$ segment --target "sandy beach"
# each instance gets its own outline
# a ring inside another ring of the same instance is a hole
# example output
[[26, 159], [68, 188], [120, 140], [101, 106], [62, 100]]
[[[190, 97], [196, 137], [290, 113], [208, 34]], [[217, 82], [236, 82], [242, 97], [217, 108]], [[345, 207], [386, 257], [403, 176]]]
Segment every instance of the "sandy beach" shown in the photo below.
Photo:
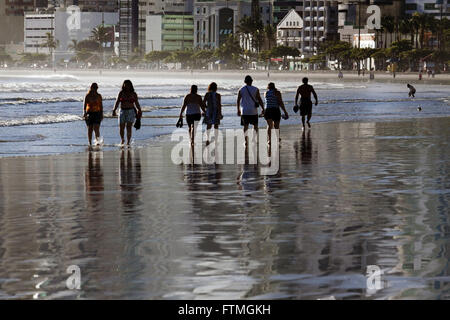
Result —
[[[276, 176], [261, 176], [257, 165], [174, 165], [170, 156], [174, 144], [167, 136], [159, 137], [148, 145], [124, 150], [85, 152], [56, 155], [0, 158], [0, 299], [7, 299], [283, 299], [316, 299], [332, 295], [338, 299], [448, 299], [449, 285], [449, 176], [450, 168], [449, 153], [450, 117], [383, 121], [358, 121], [319, 123], [302, 135], [297, 124], [281, 128], [280, 171]], [[384, 272], [386, 287], [368, 295], [366, 288], [366, 270], [368, 265], [378, 265]], [[67, 268], [72, 265], [80, 266], [81, 274], [81, 290], [70, 290], [66, 288]]]

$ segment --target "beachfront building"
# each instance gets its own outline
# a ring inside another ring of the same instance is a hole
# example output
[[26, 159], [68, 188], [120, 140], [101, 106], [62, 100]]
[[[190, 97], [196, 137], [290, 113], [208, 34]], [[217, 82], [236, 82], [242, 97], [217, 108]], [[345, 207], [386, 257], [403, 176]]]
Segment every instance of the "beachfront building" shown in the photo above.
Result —
[[[159, 36], [154, 33], [162, 31], [159, 23], [154, 19], [151, 21], [146, 21], [148, 16], [162, 15], [160, 16], [168, 15], [172, 16], [173, 15], [188, 16], [192, 15], [193, 9], [193, 4], [194, 0], [155, 0], [147, 1], [141, 0], [139, 3], [139, 23], [138, 27], [139, 33], [139, 47], [142, 52], [147, 52], [147, 43], [149, 43], [151, 49], [151, 43]], [[156, 26], [155, 30], [151, 29], [147, 29], [147, 25]], [[149, 41], [147, 41], [147, 35], [150, 35]], [[161, 24], [163, 19], [161, 17]]]
[[[386, 37], [382, 30], [369, 29], [366, 22], [369, 15], [366, 12], [369, 5], [376, 5], [380, 7], [382, 16], [389, 16], [396, 20], [400, 20], [404, 13], [404, 0], [338, 0], [338, 30], [341, 41], [345, 41], [354, 44], [355, 38], [358, 39], [359, 35], [370, 34], [375, 37], [375, 47], [380, 48], [387, 47], [395, 40], [394, 37]], [[358, 40], [356, 47], [360, 47], [360, 43]]]
[[405, 0], [405, 13], [409, 16], [416, 12], [430, 14], [434, 16], [438, 19], [448, 17], [446, 18], [450, 19], [450, 0]]
[[192, 49], [194, 42], [194, 20], [192, 15], [150, 15], [146, 17], [146, 41], [145, 52], [156, 51], [170, 51]]
[[291, 9], [286, 15], [279, 23], [277, 26], [277, 46], [287, 46], [296, 48], [301, 50], [302, 46], [302, 38], [303, 20], [299, 13], [295, 9]]
[[[52, 13], [36, 13], [34, 12], [26, 13], [24, 19], [24, 52], [31, 53], [41, 53], [48, 54], [53, 50], [55, 54], [55, 62], [64, 59], [69, 59], [75, 53], [71, 47], [74, 41], [78, 42], [89, 39], [92, 35], [93, 29], [101, 25], [111, 29], [111, 41], [104, 43], [105, 51], [113, 51], [114, 41], [114, 31], [118, 23], [118, 13], [112, 12], [80, 12], [78, 7], [72, 6], [65, 9], [61, 7]], [[50, 33], [57, 43], [57, 48], [51, 50], [43, 45], [46, 41], [47, 37], [47, 33]]]
[[[204, 49], [209, 48], [213, 49], [218, 47], [225, 42], [229, 35], [238, 33], [238, 27], [242, 18], [251, 16], [255, 9], [255, 2], [250, 0], [233, 0], [227, 1], [195, 0], [193, 10], [194, 18], [194, 47]], [[273, 24], [272, 13], [272, 1], [263, 0], [258, 2], [259, 16], [264, 25]], [[247, 45], [243, 43], [244, 48]]]
[[4, 48], [12, 45], [13, 46], [18, 44], [23, 45], [24, 39], [24, 12], [33, 12], [37, 9], [47, 8], [48, 0], [0, 0], [0, 45]]
[[47, 32], [53, 37], [55, 36], [55, 14], [51, 13], [37, 13], [31, 12], [29, 13], [25, 13], [24, 18], [24, 53], [33, 53], [50, 54], [50, 48], [44, 46], [47, 38]]
[[327, 40], [334, 40], [338, 39], [338, 21], [337, 2], [334, 0], [305, 0], [303, 4], [304, 5], [303, 12], [303, 22], [302, 45], [301, 52], [309, 56], [317, 54], [317, 50], [320, 42]]
[[123, 59], [127, 59], [136, 52], [138, 48], [139, 40], [139, 5], [138, 0], [119, 0], [119, 32], [120, 36], [119, 45], [119, 51], [120, 55]]
[[[58, 42], [58, 47], [55, 53], [57, 62], [62, 59], [66, 60], [73, 56], [76, 53], [72, 47], [74, 41], [78, 42], [92, 38], [92, 31], [100, 25], [105, 27], [108, 33], [109, 39], [103, 44], [105, 53], [112, 53], [115, 43], [115, 33], [118, 28], [119, 18], [119, 14], [116, 12], [80, 12], [78, 16], [73, 14], [78, 10], [76, 6], [73, 7], [69, 7], [63, 10], [59, 10], [55, 11], [55, 38]], [[69, 10], [72, 8], [74, 11]]]

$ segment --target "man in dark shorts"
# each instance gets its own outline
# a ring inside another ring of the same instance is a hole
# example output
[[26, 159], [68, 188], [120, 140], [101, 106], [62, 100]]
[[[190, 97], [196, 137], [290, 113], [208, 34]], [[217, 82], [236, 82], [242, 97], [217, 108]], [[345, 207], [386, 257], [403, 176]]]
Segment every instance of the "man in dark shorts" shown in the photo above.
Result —
[[[264, 105], [260, 95], [259, 89], [253, 86], [252, 87], [253, 80], [251, 76], [247, 75], [244, 81], [246, 85], [241, 88], [238, 93], [237, 104], [237, 114], [241, 119], [241, 124], [244, 128], [244, 135], [247, 132], [249, 124], [253, 125], [256, 132], [258, 129], [258, 107], [261, 106], [263, 115], [264, 111]], [[246, 139], [247, 142], [247, 136]]]
[[296, 94], [295, 101], [295, 109], [298, 109], [298, 101], [299, 95], [301, 96], [300, 103], [300, 114], [302, 117], [302, 123], [303, 125], [302, 130], [306, 129], [305, 128], [305, 116], [307, 116], [307, 123], [309, 128], [311, 127], [310, 122], [312, 115], [312, 104], [311, 95], [312, 93], [315, 99], [315, 104], [317, 107], [318, 101], [317, 95], [312, 85], [308, 85], [308, 78], [302, 78], [303, 85], [299, 86]]

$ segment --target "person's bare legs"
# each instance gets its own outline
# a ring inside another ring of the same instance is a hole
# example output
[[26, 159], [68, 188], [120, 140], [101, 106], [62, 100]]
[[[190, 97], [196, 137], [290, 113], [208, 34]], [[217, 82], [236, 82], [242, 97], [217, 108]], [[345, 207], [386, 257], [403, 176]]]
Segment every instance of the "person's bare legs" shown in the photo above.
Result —
[[120, 123], [120, 130], [121, 144], [123, 145], [125, 142], [125, 136], [124, 138], [125, 131], [124, 133], [125, 129], [125, 123]]
[[243, 127], [244, 132], [245, 146], [248, 146], [248, 138], [247, 134], [248, 128], [248, 124], [244, 124], [244, 129]]
[[305, 129], [305, 117], [306, 116], [302, 115], [302, 123], [303, 127], [302, 125], [302, 131], [306, 130]]
[[273, 120], [269, 119], [266, 119], [268, 126], [267, 126], [268, 142], [269, 146], [271, 143], [271, 132], [274, 126], [274, 124]]
[[89, 146], [93, 145], [92, 144], [92, 137], [93, 129], [93, 125], [89, 125], [88, 128], [88, 134]]
[[[280, 121], [274, 121], [274, 128], [277, 130], [281, 129], [280, 128]], [[281, 141], [281, 136], [280, 134], [279, 141]]]
[[133, 123], [128, 122], [126, 123], [127, 133], [127, 145], [130, 145], [131, 140], [132, 136], [132, 127]]
[[309, 128], [311, 128], [310, 122], [312, 115], [312, 113], [309, 113], [307, 116], [307, 123]]
[[95, 124], [93, 127], [94, 133], [95, 131], [95, 136], [98, 143], [100, 136], [100, 124]]
[[207, 138], [206, 145], [207, 147], [210, 143], [210, 131], [212, 127], [212, 125], [211, 124], [207, 124]]
[[195, 124], [190, 124], [189, 127], [189, 133], [191, 145], [192, 147], [194, 144], [194, 138], [195, 132], [194, 128]]

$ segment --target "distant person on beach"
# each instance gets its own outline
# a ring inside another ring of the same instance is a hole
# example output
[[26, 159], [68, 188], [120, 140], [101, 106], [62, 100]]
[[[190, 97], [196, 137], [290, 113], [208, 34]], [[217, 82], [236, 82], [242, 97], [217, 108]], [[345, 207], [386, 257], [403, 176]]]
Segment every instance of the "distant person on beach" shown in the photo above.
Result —
[[344, 78], [343, 77], [343, 74], [341, 70], [339, 70], [338, 77], [340, 79]]
[[408, 84], [407, 85], [408, 89], [409, 87], [409, 91], [408, 95], [409, 97], [413, 97], [414, 99], [416, 91], [416, 90], [412, 85]]
[[96, 142], [97, 145], [101, 143], [100, 140], [100, 125], [103, 118], [103, 111], [102, 96], [98, 92], [98, 87], [97, 83], [92, 83], [89, 91], [85, 97], [84, 101], [83, 112], [84, 110], [83, 117], [88, 128], [88, 132], [89, 146], [92, 146], [92, 133], [95, 132]]
[[189, 127], [189, 134], [191, 141], [191, 145], [195, 144], [194, 143], [195, 133], [194, 127], [196, 122], [201, 120], [201, 111], [206, 112], [204, 104], [202, 98], [198, 93], [198, 88], [196, 85], [192, 85], [191, 88], [190, 93], [185, 96], [182, 107], [180, 113], [179, 118], [182, 119], [184, 110], [186, 110], [186, 121]]
[[127, 145], [130, 145], [131, 140], [132, 136], [132, 127], [137, 117], [142, 117], [142, 111], [138, 99], [138, 97], [130, 80], [125, 80], [119, 93], [113, 110], [113, 117], [117, 116], [116, 111], [120, 104], [120, 112], [118, 120], [119, 121], [121, 141], [121, 145], [124, 145], [125, 139], [125, 127], [127, 130]]
[[214, 125], [214, 129], [217, 130], [220, 124], [220, 120], [223, 118], [222, 114], [221, 95], [217, 93], [217, 84], [213, 81], [208, 88], [208, 92], [204, 95], [203, 103], [206, 107], [205, 117], [204, 118], [204, 122], [207, 126], [207, 133], [208, 137], [207, 140], [206, 145], [209, 145], [209, 131]]
[[280, 124], [281, 116], [280, 107], [283, 111], [285, 120], [289, 117], [282, 99], [282, 96], [280, 91], [276, 89], [275, 84], [271, 82], [268, 85], [268, 91], [265, 93], [266, 107], [264, 115], [268, 125], [267, 129], [268, 131], [268, 143], [271, 144], [271, 129], [275, 128], [276, 129], [280, 129]]
[[[251, 76], [247, 75], [244, 80], [244, 82], [246, 85], [241, 88], [238, 93], [237, 104], [237, 114], [241, 119], [241, 124], [244, 128], [244, 134], [246, 134], [250, 123], [257, 132], [258, 129], [258, 107], [261, 106], [262, 110], [262, 114], [264, 114], [264, 105], [260, 95], [259, 89], [253, 86], [252, 87], [253, 80]], [[246, 143], [247, 141], [247, 137], [245, 137]]]
[[370, 80], [374, 80], [375, 78], [375, 73], [373, 67], [370, 71], [370, 77], [369, 75], [370, 79]]
[[303, 125], [302, 130], [306, 129], [305, 128], [305, 116], [307, 116], [307, 123], [309, 128], [311, 127], [310, 122], [312, 115], [312, 105], [311, 94], [313, 94], [315, 101], [315, 105], [318, 106], [318, 98], [313, 86], [308, 84], [308, 78], [306, 77], [302, 79], [303, 85], [298, 87], [295, 99], [295, 108], [298, 109], [298, 99], [301, 95], [300, 104], [300, 114], [302, 118], [302, 123]]

